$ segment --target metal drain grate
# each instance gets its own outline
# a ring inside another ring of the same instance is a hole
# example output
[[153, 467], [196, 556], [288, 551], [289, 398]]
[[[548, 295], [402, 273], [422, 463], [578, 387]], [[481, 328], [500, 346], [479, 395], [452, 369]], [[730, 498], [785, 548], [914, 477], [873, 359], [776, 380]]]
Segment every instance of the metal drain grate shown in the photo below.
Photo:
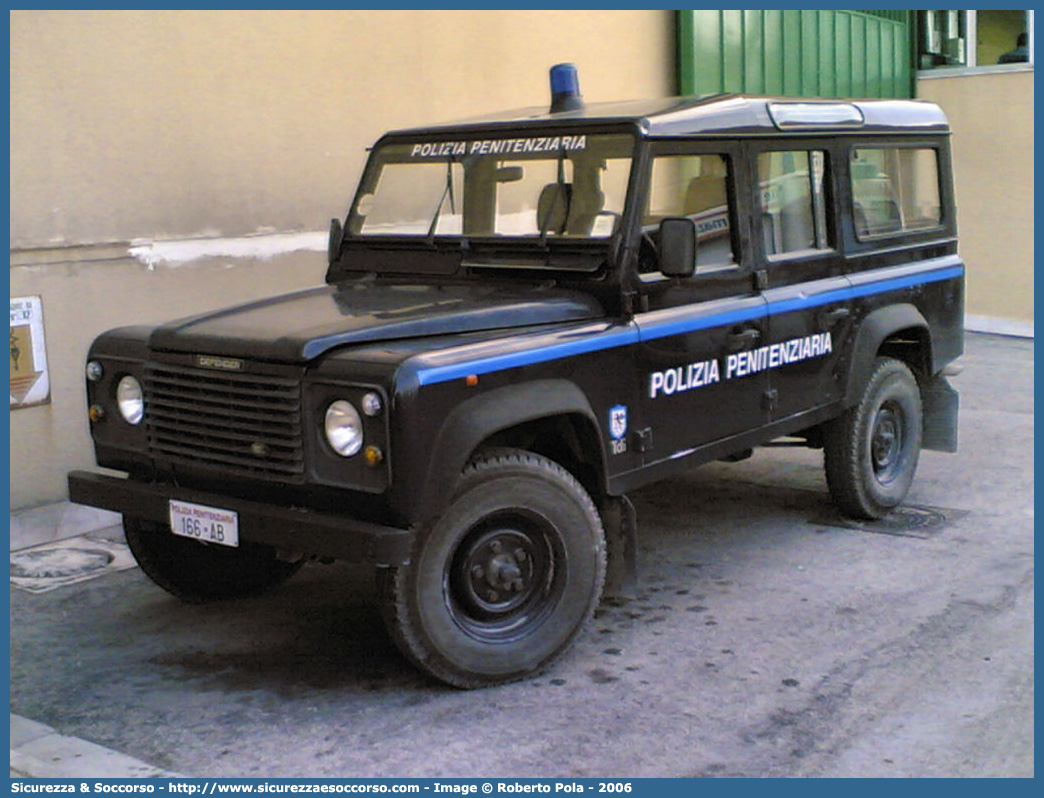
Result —
[[13, 586], [32, 593], [43, 593], [64, 586], [88, 580], [110, 573], [134, 567], [136, 563], [125, 544], [100, 537], [84, 536], [49, 543], [27, 549], [10, 552], [10, 581]]
[[809, 520], [810, 524], [897, 536], [926, 539], [937, 534], [949, 524], [968, 515], [968, 511], [955, 509], [908, 505], [902, 505], [883, 518], [875, 521], [865, 521], [846, 518], [829, 511]]

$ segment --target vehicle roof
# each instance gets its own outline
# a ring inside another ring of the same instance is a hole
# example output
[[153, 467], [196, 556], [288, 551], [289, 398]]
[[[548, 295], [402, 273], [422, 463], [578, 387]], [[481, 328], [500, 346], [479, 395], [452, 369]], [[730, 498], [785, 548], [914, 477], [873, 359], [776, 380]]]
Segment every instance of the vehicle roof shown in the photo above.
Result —
[[[873, 99], [861, 100], [769, 97], [728, 94], [718, 94], [608, 103], [591, 103], [576, 110], [552, 113], [545, 107], [534, 107], [501, 112], [454, 122], [394, 131], [388, 135], [419, 135], [450, 131], [466, 131], [470, 128], [485, 130], [504, 128], [509, 129], [603, 125], [634, 125], [647, 137], [671, 137], [705, 135], [753, 135], [809, 133], [948, 133], [949, 127], [946, 116], [936, 104], [920, 100]], [[857, 109], [863, 120], [861, 124], [824, 124], [782, 128], [774, 122], [772, 111], [780, 106], [827, 107]]]

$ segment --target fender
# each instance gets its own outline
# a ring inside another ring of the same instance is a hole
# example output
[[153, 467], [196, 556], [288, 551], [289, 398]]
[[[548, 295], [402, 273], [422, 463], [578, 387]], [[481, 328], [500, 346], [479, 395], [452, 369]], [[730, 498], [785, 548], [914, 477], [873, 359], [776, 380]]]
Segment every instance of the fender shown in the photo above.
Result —
[[[474, 450], [485, 440], [495, 433], [526, 422], [563, 415], [582, 415], [595, 430], [599, 429], [595, 415], [585, 394], [573, 383], [564, 379], [547, 379], [516, 386], [505, 386], [465, 401], [449, 414], [435, 438], [435, 445], [421, 494], [420, 517], [426, 519], [437, 513], [449, 496], [458, 477]], [[604, 455], [600, 446], [597, 453], [600, 473], [604, 482]]]
[[928, 323], [918, 309], [911, 304], [904, 303], [877, 309], [868, 314], [859, 326], [852, 348], [849, 371], [844, 395], [846, 408], [858, 403], [869, 380], [875, 357], [881, 346], [888, 337], [902, 330], [913, 330], [928, 350], [922, 352], [916, 365], [926, 377], [930, 375], [932, 361], [931, 352], [931, 340]]

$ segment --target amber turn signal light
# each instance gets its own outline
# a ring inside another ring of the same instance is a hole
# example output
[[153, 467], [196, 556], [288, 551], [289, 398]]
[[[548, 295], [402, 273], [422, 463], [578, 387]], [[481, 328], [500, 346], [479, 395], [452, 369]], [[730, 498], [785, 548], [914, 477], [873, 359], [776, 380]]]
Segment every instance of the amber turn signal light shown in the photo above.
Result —
[[365, 460], [368, 466], [375, 467], [383, 461], [383, 454], [379, 447], [372, 445], [365, 447], [364, 454]]

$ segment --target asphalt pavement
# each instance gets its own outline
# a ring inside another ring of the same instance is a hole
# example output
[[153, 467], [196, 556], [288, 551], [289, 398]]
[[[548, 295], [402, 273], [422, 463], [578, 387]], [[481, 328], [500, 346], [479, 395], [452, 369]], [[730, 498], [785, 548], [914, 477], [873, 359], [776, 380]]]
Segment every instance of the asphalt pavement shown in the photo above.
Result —
[[[119, 528], [82, 529], [48, 549], [13, 552], [10, 608], [12, 775], [40, 776], [351, 777], [749, 777], [788, 776], [1008, 777], [1033, 775], [1034, 376], [1032, 340], [968, 334], [963, 373], [951, 381], [961, 393], [961, 453], [925, 453], [904, 511], [878, 524], [846, 524], [829, 505], [819, 452], [792, 448], [758, 450], [750, 461], [709, 465], [633, 494], [640, 526], [640, 589], [634, 601], [605, 603], [569, 653], [544, 674], [506, 687], [464, 693], [435, 684], [409, 666], [385, 634], [372, 600], [373, 576], [359, 567], [310, 565], [286, 585], [264, 597], [208, 606], [181, 605], [120, 560]], [[53, 511], [12, 516], [13, 529], [50, 523]]]

